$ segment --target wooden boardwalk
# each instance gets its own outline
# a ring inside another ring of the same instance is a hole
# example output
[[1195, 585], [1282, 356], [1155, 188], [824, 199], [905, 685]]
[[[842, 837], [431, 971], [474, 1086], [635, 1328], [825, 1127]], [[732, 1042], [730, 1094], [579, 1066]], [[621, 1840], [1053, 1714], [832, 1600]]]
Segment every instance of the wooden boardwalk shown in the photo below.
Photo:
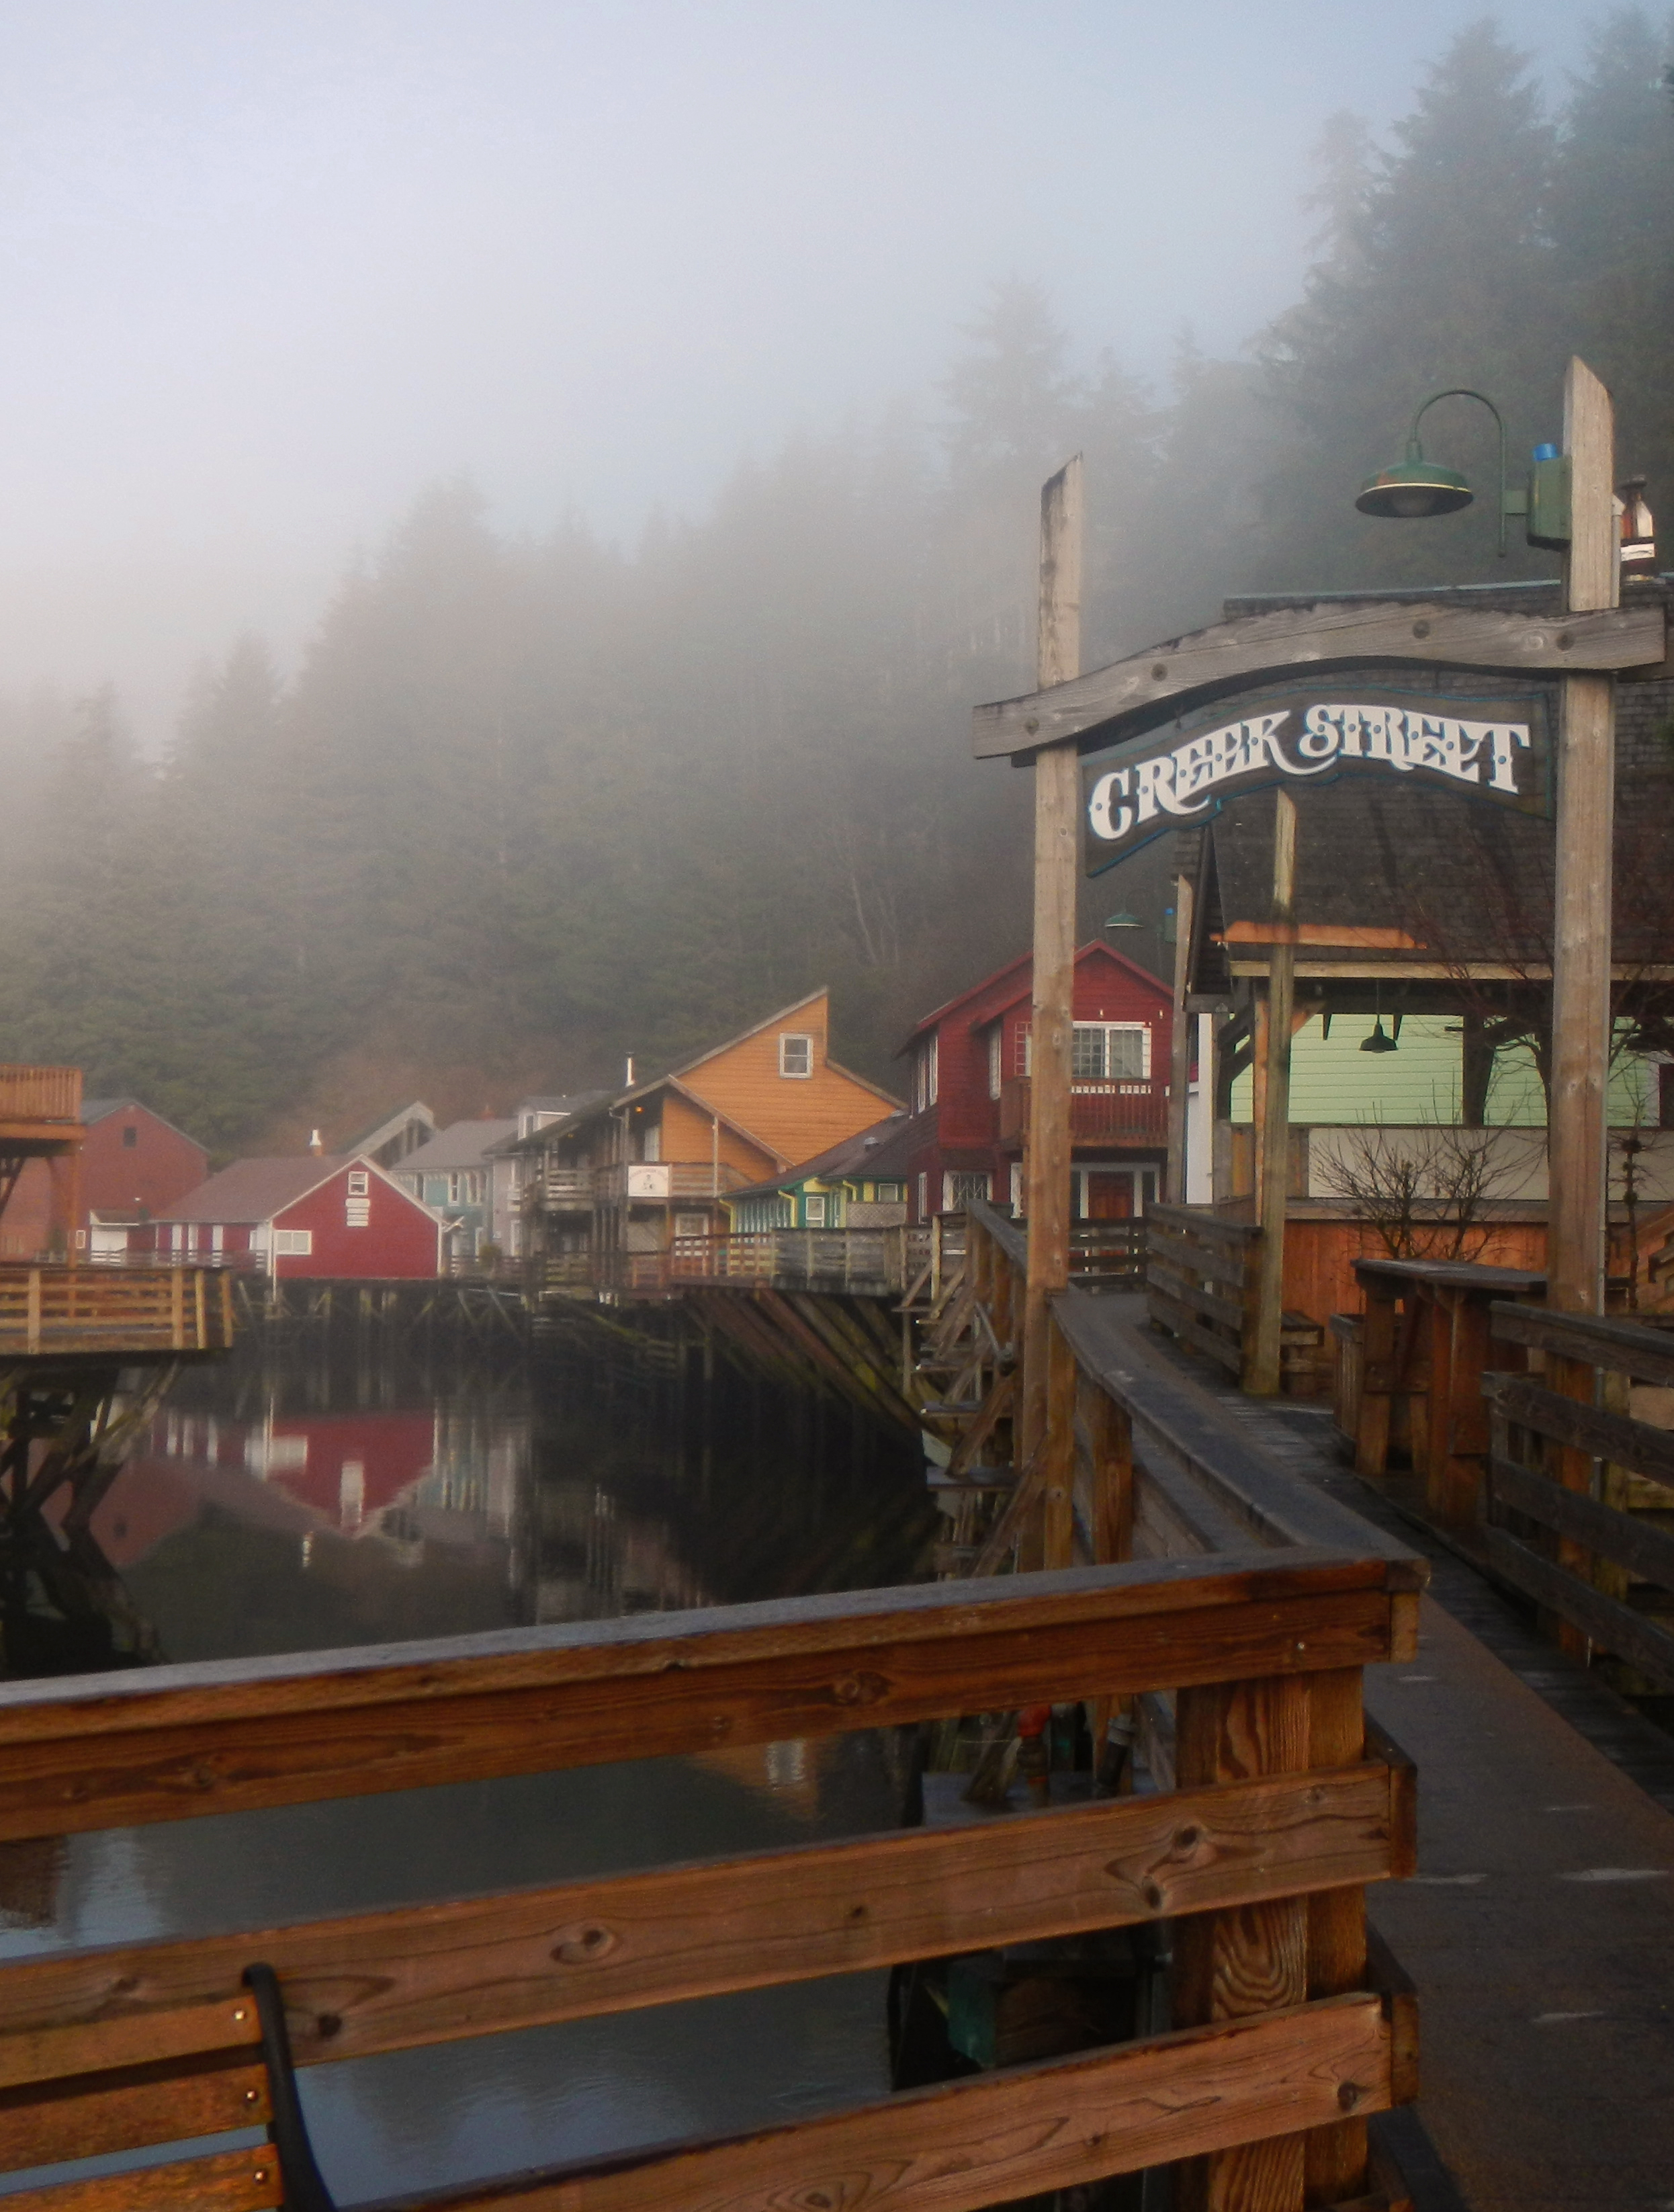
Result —
[[1368, 1709], [1413, 1758], [1422, 1775], [1417, 1878], [1374, 1893], [1369, 1910], [1422, 1992], [1425, 2056], [1417, 2114], [1450, 2176], [1422, 2186], [1424, 2160], [1403, 2156], [1419, 2212], [1641, 2212], [1674, 2201], [1674, 1742], [1579, 1665], [1544, 1644], [1481, 1577], [1398, 1513], [1330, 1453], [1328, 1414], [1246, 1397], [1144, 1328], [1140, 1299], [1103, 1299], [1079, 1322], [1084, 1340], [1114, 1366], [1144, 1359], [1156, 1391], [1198, 1435], [1230, 1425], [1274, 1481], [1301, 1481], [1330, 1511], [1353, 1510], [1432, 1556], [1434, 1579], [1423, 1601], [1417, 1660], [1368, 1670]]

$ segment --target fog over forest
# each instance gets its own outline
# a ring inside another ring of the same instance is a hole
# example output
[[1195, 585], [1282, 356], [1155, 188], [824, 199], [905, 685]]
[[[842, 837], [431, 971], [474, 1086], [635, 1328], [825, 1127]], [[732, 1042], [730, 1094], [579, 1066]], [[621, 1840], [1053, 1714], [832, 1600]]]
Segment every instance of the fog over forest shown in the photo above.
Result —
[[[1139, 313], [1101, 328], [1050, 254], [997, 257], [946, 325], [942, 362], [913, 388], [773, 426], [709, 497], [685, 493], [631, 528], [555, 494], [540, 514], [506, 514], [471, 473], [409, 486], [407, 511], [367, 538], [298, 651], [258, 624], [202, 668], [174, 727], [154, 734], [121, 687], [40, 679], [0, 697], [1, 849], [9, 956], [0, 974], [0, 1057], [81, 1064], [92, 1093], [133, 1092], [225, 1154], [293, 1144], [316, 1121], [335, 1138], [416, 1092], [446, 1116], [616, 1075], [627, 1052], [654, 1068], [828, 981], [839, 1056], [887, 1085], [910, 1022], [1028, 942], [1028, 778], [968, 756], [971, 705], [1032, 688], [1035, 507], [1040, 482], [1072, 451], [1085, 454], [1089, 516], [1086, 665], [1214, 619], [1226, 593], [1555, 574], [1556, 561], [1522, 548], [1495, 562], [1491, 501], [1425, 526], [1395, 529], [1353, 513], [1359, 482], [1398, 454], [1416, 401], [1452, 384], [1488, 391], [1506, 411], [1515, 456], [1560, 431], [1563, 365], [1579, 350], [1613, 387], [1622, 469], [1647, 474], [1653, 509], [1674, 522], [1674, 15], [1633, 7], [1601, 14], [1562, 69], [1506, 23], [1453, 18], [1391, 122], [1319, 118], [1305, 276], [1281, 311], [1206, 342]], [[1121, 948], [1161, 965], [1164, 846], [1088, 887], [1085, 929], [1120, 907], [1143, 916]], [[1459, 402], [1427, 418], [1427, 447], [1487, 489], [1495, 459], [1486, 414]], [[1206, 298], [1198, 327], [1219, 331], [1225, 302]]]

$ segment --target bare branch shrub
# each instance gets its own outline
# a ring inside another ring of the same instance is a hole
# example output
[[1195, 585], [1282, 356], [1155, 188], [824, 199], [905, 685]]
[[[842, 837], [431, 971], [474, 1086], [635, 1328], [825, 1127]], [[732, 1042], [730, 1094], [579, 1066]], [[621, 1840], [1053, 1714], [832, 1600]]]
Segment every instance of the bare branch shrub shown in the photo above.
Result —
[[1486, 1209], [1495, 1198], [1507, 1195], [1511, 1173], [1496, 1156], [1498, 1132], [1444, 1125], [1394, 1130], [1376, 1124], [1343, 1134], [1337, 1148], [1320, 1164], [1320, 1181], [1330, 1194], [1345, 1200], [1376, 1232], [1388, 1256], [1470, 1262], [1479, 1258], [1493, 1231]]

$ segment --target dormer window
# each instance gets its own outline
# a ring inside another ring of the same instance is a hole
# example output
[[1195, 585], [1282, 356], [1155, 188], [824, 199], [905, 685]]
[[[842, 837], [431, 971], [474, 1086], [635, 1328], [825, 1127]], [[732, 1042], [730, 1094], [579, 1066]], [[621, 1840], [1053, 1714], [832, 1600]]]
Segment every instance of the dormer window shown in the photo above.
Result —
[[782, 1077], [804, 1079], [811, 1078], [814, 1072], [814, 1037], [809, 1033], [785, 1033], [779, 1037], [779, 1070]]

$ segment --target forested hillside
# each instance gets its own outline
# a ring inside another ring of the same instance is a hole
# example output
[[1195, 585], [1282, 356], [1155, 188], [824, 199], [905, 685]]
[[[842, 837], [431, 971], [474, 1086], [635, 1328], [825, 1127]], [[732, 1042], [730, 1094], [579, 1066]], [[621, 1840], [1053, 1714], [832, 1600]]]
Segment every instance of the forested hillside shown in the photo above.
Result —
[[[967, 757], [970, 705], [1030, 686], [1037, 486], [1070, 450], [1085, 452], [1092, 519], [1089, 661], [1214, 618], [1225, 592], [1552, 573], [1519, 545], [1496, 564], [1489, 501], [1444, 522], [1400, 529], [1353, 514], [1361, 478], [1398, 455], [1416, 401], [1454, 383], [1488, 390], [1507, 411], [1516, 454], [1558, 431], [1563, 362], [1580, 349], [1615, 389], [1622, 467], [1648, 473], [1652, 503], [1674, 526], [1674, 110], [1665, 80], [1671, 25], [1633, 9], [1607, 18], [1557, 112], [1544, 108], [1524, 57], [1487, 24], [1455, 42], [1386, 147], [1339, 117], [1322, 138], [1317, 257], [1301, 299], [1234, 361], [1203, 359], [1183, 340], [1171, 386], [1147, 391], [1119, 366], [1131, 332], [1090, 333], [1022, 278], [999, 284], [962, 337], [941, 388], [743, 468], [703, 519], [658, 523], [627, 554], [568, 520], [535, 541], [497, 535], [469, 486], [434, 489], [334, 598], [293, 681], [251, 640], [202, 678], [164, 763], [134, 757], [118, 698], [0, 703], [6, 959], [0, 971], [0, 1056], [80, 1062], [94, 1091], [133, 1090], [222, 1152], [326, 1123], [331, 1134], [417, 1089], [446, 1113], [614, 1074], [625, 1051], [653, 1066], [826, 981], [834, 986], [840, 1054], [882, 1081], [909, 1020], [1027, 942], [1028, 778]], [[1088, 924], [1120, 906], [1148, 918], [1122, 945], [1156, 964], [1163, 890], [1156, 851], [1090, 889]], [[1460, 402], [1428, 418], [1428, 445], [1488, 489], [1493, 456], [1487, 415]]]

